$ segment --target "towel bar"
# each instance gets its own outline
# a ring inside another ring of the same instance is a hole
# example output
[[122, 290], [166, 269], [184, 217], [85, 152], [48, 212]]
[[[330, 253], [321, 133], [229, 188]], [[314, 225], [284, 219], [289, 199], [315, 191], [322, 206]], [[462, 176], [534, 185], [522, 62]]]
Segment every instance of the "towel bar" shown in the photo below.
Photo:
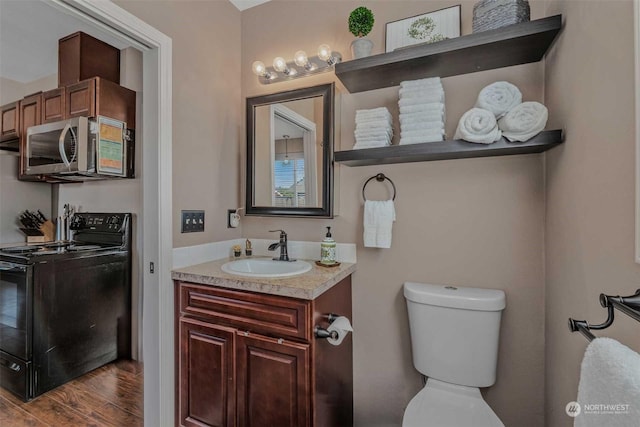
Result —
[[368, 179], [367, 180], [363, 186], [362, 191], [362, 195], [364, 200], [366, 201], [365, 190], [366, 187], [369, 182], [374, 179], [379, 182], [383, 182], [384, 180], [388, 180], [391, 184], [393, 188], [393, 195], [392, 200], [395, 200], [396, 196], [396, 187], [393, 181], [384, 174], [383, 173], [379, 173], [374, 176], [373, 176]]
[[573, 332], [580, 332], [590, 341], [596, 338], [589, 330], [607, 329], [614, 322], [614, 308], [624, 313], [640, 322], [640, 289], [638, 289], [635, 294], [625, 297], [600, 294], [599, 300], [602, 307], [607, 308], [608, 312], [607, 319], [601, 324], [595, 325], [591, 325], [585, 320], [576, 320], [569, 317], [569, 329]]

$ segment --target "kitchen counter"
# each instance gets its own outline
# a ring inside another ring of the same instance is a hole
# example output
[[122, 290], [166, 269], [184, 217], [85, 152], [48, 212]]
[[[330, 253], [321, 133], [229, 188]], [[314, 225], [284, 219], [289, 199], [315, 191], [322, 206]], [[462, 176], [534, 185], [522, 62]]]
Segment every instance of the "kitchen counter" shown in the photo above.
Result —
[[222, 271], [221, 266], [225, 263], [239, 258], [226, 258], [219, 260], [213, 261], [177, 269], [172, 271], [172, 279], [181, 281], [221, 287], [296, 298], [308, 300], [313, 300], [355, 271], [356, 263], [342, 263], [336, 267], [324, 267], [316, 265], [314, 260], [304, 260], [312, 265], [312, 269], [306, 273], [294, 276], [278, 278], [271, 278], [249, 277], [229, 274]]

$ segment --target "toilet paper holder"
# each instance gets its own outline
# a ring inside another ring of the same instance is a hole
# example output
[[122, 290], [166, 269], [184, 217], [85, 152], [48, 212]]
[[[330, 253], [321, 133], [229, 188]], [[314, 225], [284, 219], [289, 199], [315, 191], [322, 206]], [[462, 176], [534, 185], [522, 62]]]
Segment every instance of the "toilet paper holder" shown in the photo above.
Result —
[[[314, 328], [314, 337], [322, 339], [326, 339], [330, 338], [335, 340], [338, 339], [338, 332], [334, 330], [330, 331], [317, 325]], [[333, 313], [328, 313], [327, 318], [330, 325], [332, 323], [340, 316]]]

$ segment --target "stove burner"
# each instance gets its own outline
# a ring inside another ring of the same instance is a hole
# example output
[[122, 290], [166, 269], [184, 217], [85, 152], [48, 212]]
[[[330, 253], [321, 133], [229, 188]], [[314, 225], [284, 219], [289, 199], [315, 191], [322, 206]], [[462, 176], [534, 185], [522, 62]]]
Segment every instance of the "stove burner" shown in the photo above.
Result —
[[12, 247], [4, 248], [0, 249], [1, 252], [10, 253], [30, 253], [38, 251], [39, 247], [37, 246], [15, 246], [17, 247]]
[[91, 250], [100, 249], [101, 247], [102, 246], [94, 245], [71, 245], [66, 248], [67, 251], [76, 251]]

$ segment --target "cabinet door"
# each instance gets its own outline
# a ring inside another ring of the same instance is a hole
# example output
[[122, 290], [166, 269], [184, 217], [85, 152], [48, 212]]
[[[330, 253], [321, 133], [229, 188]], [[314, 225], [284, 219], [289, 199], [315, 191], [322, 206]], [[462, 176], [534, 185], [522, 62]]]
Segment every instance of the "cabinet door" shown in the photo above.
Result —
[[310, 427], [310, 376], [309, 345], [255, 335], [249, 335], [239, 332], [237, 336], [237, 389], [238, 427], [274, 426], [281, 427]]
[[65, 104], [67, 118], [71, 118], [81, 116], [90, 117], [94, 117], [96, 113], [95, 108], [96, 79], [89, 79], [66, 87], [66, 106]]
[[66, 118], [65, 105], [65, 88], [63, 87], [44, 92], [42, 95], [42, 123], [48, 123], [62, 120]]
[[180, 345], [179, 354], [178, 374], [179, 382], [179, 397], [178, 418], [180, 426], [203, 426], [230, 427], [235, 425], [234, 343], [235, 330], [231, 328], [220, 327], [193, 319], [181, 318], [179, 322]]
[[41, 124], [41, 103], [42, 98], [41, 93], [40, 93], [23, 98], [19, 103], [19, 114], [20, 120], [19, 130], [20, 136], [20, 147], [19, 178], [26, 180], [40, 180], [40, 176], [29, 176], [25, 175], [26, 165], [26, 134], [29, 127]]
[[1, 120], [0, 141], [15, 139], [19, 136], [18, 132], [19, 126], [19, 117], [18, 108], [19, 102], [15, 102], [8, 104], [1, 107]]

